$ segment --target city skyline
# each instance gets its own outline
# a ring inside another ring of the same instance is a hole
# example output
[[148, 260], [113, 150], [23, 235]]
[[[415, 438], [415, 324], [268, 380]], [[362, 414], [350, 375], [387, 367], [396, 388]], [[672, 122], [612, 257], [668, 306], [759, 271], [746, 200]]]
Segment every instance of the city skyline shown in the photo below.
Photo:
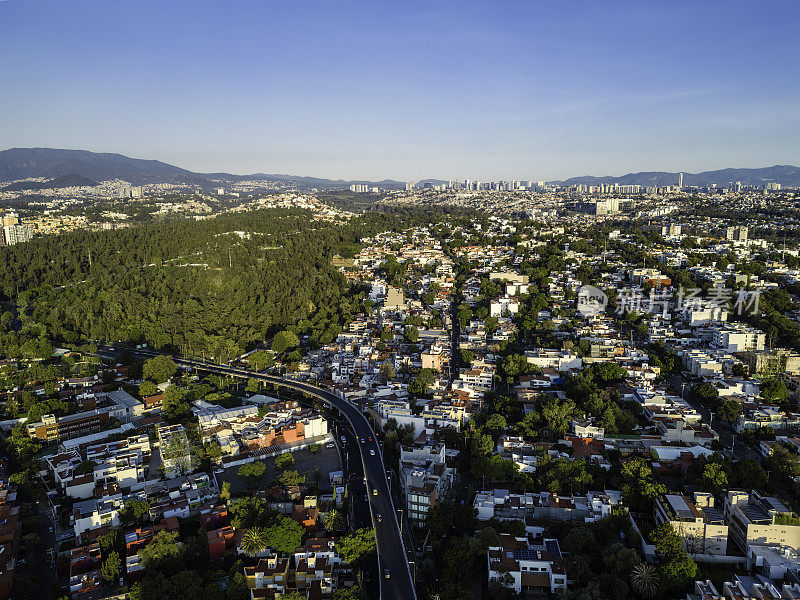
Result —
[[376, 7], [354, 2], [333, 10], [324, 5], [285, 6], [242, 3], [225, 8], [206, 2], [169, 6], [147, 2], [121, 6], [91, 2], [30, 4], [13, 0], [0, 4], [0, 47], [7, 58], [1, 122], [6, 147], [50, 146], [106, 151], [157, 159], [196, 171], [291, 173], [329, 178], [409, 181], [429, 178], [499, 180], [554, 180], [583, 175], [607, 175], [652, 170], [696, 172], [728, 167], [797, 163], [800, 121], [794, 109], [800, 99], [800, 85], [785, 72], [800, 48], [790, 29], [799, 7], [789, 2], [640, 5], [626, 2], [611, 9], [580, 2], [561, 8], [507, 2], [501, 7], [472, 3]]

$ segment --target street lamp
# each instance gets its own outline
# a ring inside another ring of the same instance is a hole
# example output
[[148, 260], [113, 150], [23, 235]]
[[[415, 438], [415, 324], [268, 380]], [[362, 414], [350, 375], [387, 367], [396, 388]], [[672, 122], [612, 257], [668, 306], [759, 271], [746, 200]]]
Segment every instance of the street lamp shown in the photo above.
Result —
[[400, 509], [396, 509], [400, 512], [400, 528], [401, 540], [402, 542], [403, 530], [403, 510], [401, 507]]

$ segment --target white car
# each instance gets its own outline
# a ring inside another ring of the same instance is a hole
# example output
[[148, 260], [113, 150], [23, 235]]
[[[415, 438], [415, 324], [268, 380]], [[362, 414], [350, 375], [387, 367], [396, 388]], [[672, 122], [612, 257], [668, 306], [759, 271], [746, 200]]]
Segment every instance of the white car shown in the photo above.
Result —
[[370, 449], [370, 454], [371, 456], [375, 456], [375, 454], [376, 454], [374, 449]]

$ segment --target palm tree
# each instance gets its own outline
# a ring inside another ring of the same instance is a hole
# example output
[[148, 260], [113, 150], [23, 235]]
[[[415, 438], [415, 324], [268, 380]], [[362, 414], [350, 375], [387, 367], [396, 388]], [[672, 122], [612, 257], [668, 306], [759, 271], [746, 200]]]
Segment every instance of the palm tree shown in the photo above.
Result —
[[266, 531], [262, 528], [255, 527], [247, 530], [244, 534], [241, 540], [240, 545], [241, 550], [246, 554], [252, 557], [267, 549], [267, 538]]
[[642, 563], [633, 568], [631, 575], [631, 583], [634, 590], [641, 596], [648, 598], [652, 597], [657, 592], [659, 581], [658, 574], [654, 566], [646, 563]]

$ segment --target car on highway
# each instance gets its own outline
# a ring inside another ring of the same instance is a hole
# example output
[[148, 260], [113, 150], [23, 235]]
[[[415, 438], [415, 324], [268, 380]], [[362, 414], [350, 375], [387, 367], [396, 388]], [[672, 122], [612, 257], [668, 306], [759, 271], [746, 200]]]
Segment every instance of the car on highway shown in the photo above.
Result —
[[384, 577], [385, 579], [389, 579], [390, 577], [390, 570], [388, 569], [384, 569]]
[[365, 442], [365, 438], [361, 437], [363, 438], [360, 438], [360, 442], [363, 444], [367, 443]]
[[376, 454], [374, 449], [370, 449], [370, 454], [371, 456], [375, 456], [375, 454]]
[[373, 496], [377, 496], [378, 495], [378, 491], [377, 488], [373, 488], [372, 492]]
[[380, 513], [376, 513], [375, 515], [377, 522], [381, 523], [380, 522], [382, 521], [382, 515]]
[[325, 446], [328, 448], [334, 448], [335, 446], [335, 444], [333, 443], [329, 443]]
[[346, 438], [345, 436], [341, 436], [340, 438], [342, 443], [346, 443]]
[[371, 441], [372, 443], [373, 439], [372, 437], [368, 437], [367, 439], [370, 443]]

